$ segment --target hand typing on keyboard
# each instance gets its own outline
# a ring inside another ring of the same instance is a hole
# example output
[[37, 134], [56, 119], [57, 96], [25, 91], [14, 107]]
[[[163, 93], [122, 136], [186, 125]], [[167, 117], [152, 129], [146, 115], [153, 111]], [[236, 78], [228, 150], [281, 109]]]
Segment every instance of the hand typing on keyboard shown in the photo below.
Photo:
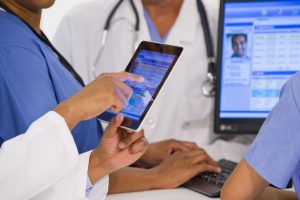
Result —
[[231, 161], [225, 160], [220, 160], [218, 163], [219, 167], [222, 169], [221, 173], [215, 174], [217, 173], [201, 173], [196, 176], [186, 183], [183, 186], [193, 190], [211, 197], [219, 197], [221, 189], [224, 184], [226, 180], [234, 169], [236, 167], [237, 163]]
[[188, 180], [200, 173], [207, 172], [211, 172], [218, 173], [222, 170], [218, 166], [216, 162], [202, 149], [199, 148], [197, 149], [185, 152], [177, 152], [171, 155], [164, 160], [161, 164], [156, 167], [152, 168], [151, 170], [155, 176], [160, 176], [160, 188], [174, 188], [179, 186]]
[[222, 170], [222, 172], [218, 174], [212, 173], [202, 173], [197, 175], [197, 177], [198, 177], [206, 182], [221, 186], [222, 187], [227, 178], [231, 173], [235, 167], [236, 165], [237, 164], [230, 161], [222, 160], [218, 162], [218, 163]]

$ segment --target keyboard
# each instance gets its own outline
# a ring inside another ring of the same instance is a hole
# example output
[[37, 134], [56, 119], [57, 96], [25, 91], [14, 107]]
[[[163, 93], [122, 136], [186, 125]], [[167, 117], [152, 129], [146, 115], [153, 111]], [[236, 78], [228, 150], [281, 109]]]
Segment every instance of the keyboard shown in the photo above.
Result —
[[221, 159], [223, 160], [218, 161], [218, 165], [222, 170], [222, 172], [218, 174], [214, 173], [203, 173], [199, 174], [184, 184], [182, 186], [190, 189], [210, 197], [220, 197], [220, 195], [221, 189], [228, 177], [237, 165], [237, 163], [227, 160]]

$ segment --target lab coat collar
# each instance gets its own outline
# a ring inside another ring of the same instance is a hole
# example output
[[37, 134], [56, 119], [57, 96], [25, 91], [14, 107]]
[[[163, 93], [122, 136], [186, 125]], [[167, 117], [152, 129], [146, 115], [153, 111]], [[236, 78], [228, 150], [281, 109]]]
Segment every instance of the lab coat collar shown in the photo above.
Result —
[[181, 42], [182, 43], [194, 43], [197, 35], [200, 32], [196, 31], [201, 28], [200, 20], [197, 8], [196, 1], [194, 0], [184, 0], [182, 7], [178, 16], [171, 30], [167, 39], [167, 43]]
[[137, 44], [135, 44], [136, 49], [138, 44], [139, 43], [144, 40], [148, 40], [151, 41], [151, 37], [150, 34], [145, 17], [144, 16], [144, 8], [142, 4], [141, 0], [135, 0], [134, 2], [137, 8], [140, 19], [140, 30], [137, 36]]
[[[184, 0], [182, 7], [178, 16], [173, 26], [170, 31], [169, 35], [166, 42], [174, 44], [181, 43], [193, 43], [196, 37], [199, 32], [196, 30], [200, 28], [200, 20], [197, 8], [196, 1], [190, 0]], [[151, 40], [150, 34], [147, 25], [144, 15], [144, 10], [141, 0], [134, 0], [140, 19], [140, 31], [138, 32], [135, 46], [137, 47], [137, 44], [144, 40]], [[116, 14], [115, 20], [118, 20], [122, 18], [128, 20], [132, 25], [132, 31], [135, 24], [135, 17], [131, 7], [129, 1], [125, 1], [118, 10]]]

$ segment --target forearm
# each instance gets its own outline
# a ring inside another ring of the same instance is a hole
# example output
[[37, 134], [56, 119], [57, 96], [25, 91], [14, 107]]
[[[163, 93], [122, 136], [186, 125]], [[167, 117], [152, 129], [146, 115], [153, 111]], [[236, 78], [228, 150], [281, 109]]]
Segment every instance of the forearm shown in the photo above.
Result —
[[69, 99], [66, 100], [55, 107], [53, 110], [54, 111], [64, 118], [65, 121], [70, 130], [71, 130], [82, 120], [80, 114], [81, 113], [80, 110], [76, 110], [77, 106], [76, 105], [72, 105], [72, 101]]
[[110, 194], [118, 193], [131, 192], [143, 191], [152, 189], [159, 188], [159, 181], [156, 174], [152, 171], [148, 169], [135, 168], [131, 167], [127, 167], [110, 174], [109, 193]]
[[252, 200], [256, 198], [268, 185], [267, 181], [266, 181], [257, 173], [251, 168], [245, 160], [242, 160], [235, 169], [229, 177], [222, 188], [221, 197], [222, 200]]
[[268, 187], [260, 193], [255, 200], [270, 200], [268, 199], [277, 200], [297, 200], [297, 196], [295, 192], [283, 190], [277, 189], [272, 187]]
[[295, 192], [291, 191], [280, 190], [279, 192], [278, 190], [278, 195], [280, 196], [280, 200], [298, 200], [297, 194]]

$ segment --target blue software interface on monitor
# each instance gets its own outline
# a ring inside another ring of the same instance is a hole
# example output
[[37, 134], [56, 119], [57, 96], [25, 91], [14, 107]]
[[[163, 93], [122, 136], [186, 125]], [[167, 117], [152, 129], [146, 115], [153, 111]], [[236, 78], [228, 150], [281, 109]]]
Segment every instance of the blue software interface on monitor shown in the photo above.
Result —
[[231, 2], [225, 3], [222, 60], [220, 111], [220, 118], [265, 118], [273, 107], [278, 101], [280, 93], [280, 89], [287, 80], [300, 69], [300, 0], [282, 0], [283, 1], [247, 2]]
[[133, 90], [133, 94], [129, 101], [128, 106], [120, 112], [126, 117], [135, 120], [139, 120], [142, 115], [150, 102], [152, 98], [166, 74], [169, 68], [172, 64], [176, 56], [171, 54], [161, 53], [153, 51], [145, 50], [141, 50], [136, 59], [131, 67], [130, 73], [137, 74], [145, 78], [144, 83], [126, 82]]

